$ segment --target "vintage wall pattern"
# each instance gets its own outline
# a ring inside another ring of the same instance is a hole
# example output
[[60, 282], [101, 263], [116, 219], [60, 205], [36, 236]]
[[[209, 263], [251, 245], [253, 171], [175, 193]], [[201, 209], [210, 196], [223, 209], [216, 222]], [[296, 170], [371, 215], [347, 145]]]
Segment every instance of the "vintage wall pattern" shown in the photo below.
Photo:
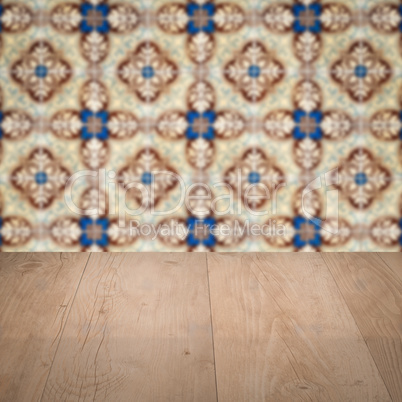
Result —
[[[0, 3], [0, 241], [2, 251], [103, 251], [347, 251], [402, 250], [402, 3], [394, 0], [5, 0]], [[130, 232], [129, 220], [159, 228], [171, 225], [182, 230], [152, 234]], [[235, 190], [234, 213], [222, 214], [229, 188], [215, 183], [223, 183]], [[269, 231], [254, 235], [240, 232], [238, 224], [246, 222]], [[184, 200], [185, 204], [170, 214], [158, 215], [151, 210], [168, 211]], [[327, 201], [328, 190], [340, 197], [335, 207]], [[302, 198], [303, 191], [310, 183], [315, 189]], [[275, 231], [275, 227], [286, 227], [286, 233]], [[183, 196], [183, 185], [192, 190]], [[66, 187], [72, 202], [65, 201]], [[153, 188], [154, 196], [141, 190]], [[229, 233], [212, 229], [227, 227]], [[272, 191], [267, 200], [265, 189]], [[268, 209], [269, 214], [255, 214]]]

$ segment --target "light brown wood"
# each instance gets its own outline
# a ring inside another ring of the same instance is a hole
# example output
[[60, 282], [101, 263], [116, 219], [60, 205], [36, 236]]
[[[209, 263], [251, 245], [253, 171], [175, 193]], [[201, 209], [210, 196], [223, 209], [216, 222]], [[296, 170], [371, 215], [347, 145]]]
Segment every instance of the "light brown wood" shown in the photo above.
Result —
[[218, 395], [219, 401], [365, 401], [389, 401], [390, 397], [367, 347], [328, 269], [319, 254], [209, 254], [208, 261]]
[[74, 295], [89, 255], [84, 253], [71, 254], [49, 253], [0, 253], [0, 401], [38, 401], [41, 396], [62, 331], [64, 325], [73, 301]]
[[162, 253], [143, 254], [139, 253], [111, 254], [93, 253], [90, 259], [65, 328], [43, 396], [44, 401], [173, 401], [216, 401], [216, 395], [206, 259], [204, 254], [174, 253], [170, 254]]
[[378, 253], [378, 254], [383, 261], [391, 268], [400, 279], [402, 282], [402, 253], [392, 252], [388, 252], [390, 253]]
[[343, 295], [368, 346], [389, 391], [394, 401], [402, 401], [402, 282], [397, 274], [376, 254], [360, 253], [343, 253], [341, 254], [323, 254], [323, 258], [327, 263]]
[[[85, 269], [90, 254], [60, 253], [0, 253], [0, 401], [40, 401], [88, 400], [115, 401], [213, 401], [217, 398], [214, 368], [214, 348], [216, 356], [216, 375], [220, 401], [375, 401], [402, 400], [402, 302], [401, 253], [326, 254], [210, 254], [208, 279], [205, 254], [92, 254]], [[214, 342], [212, 342], [208, 281], [211, 288]]]

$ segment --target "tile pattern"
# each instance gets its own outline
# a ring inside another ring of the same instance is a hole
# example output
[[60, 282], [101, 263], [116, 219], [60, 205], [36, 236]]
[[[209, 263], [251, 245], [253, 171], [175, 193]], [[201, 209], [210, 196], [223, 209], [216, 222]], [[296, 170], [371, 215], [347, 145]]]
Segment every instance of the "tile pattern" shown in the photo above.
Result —
[[0, 5], [0, 234], [2, 250], [235, 251], [319, 251], [402, 250], [402, 87], [400, 66], [402, 55], [402, 6], [395, 0], [214, 0], [26, 0], [4, 0]]

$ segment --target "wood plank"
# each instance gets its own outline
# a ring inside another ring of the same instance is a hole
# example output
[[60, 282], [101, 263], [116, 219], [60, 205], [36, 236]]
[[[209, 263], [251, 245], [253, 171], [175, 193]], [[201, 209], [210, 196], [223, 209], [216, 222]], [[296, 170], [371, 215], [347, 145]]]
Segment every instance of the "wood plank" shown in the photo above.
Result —
[[378, 254], [383, 261], [391, 268], [400, 279], [402, 282], [402, 253], [394, 252], [384, 252], [382, 253], [378, 253]]
[[44, 393], [43, 401], [84, 401], [88, 400], [115, 401], [215, 401], [216, 395], [206, 260], [205, 255], [186, 253], [100, 253], [91, 257], [71, 311]]
[[327, 263], [351, 311], [375, 361], [387, 387], [394, 401], [402, 401], [402, 282], [396, 274], [374, 253], [344, 253], [340, 254], [322, 254]]
[[366, 345], [328, 269], [318, 254], [287, 253], [265, 254], [214, 254], [208, 255], [208, 261], [218, 395], [219, 401], [365, 401], [390, 401], [389, 395]]
[[38, 401], [41, 396], [62, 331], [89, 254], [81, 253], [0, 253], [0, 354], [1, 358], [0, 373], [0, 401]]

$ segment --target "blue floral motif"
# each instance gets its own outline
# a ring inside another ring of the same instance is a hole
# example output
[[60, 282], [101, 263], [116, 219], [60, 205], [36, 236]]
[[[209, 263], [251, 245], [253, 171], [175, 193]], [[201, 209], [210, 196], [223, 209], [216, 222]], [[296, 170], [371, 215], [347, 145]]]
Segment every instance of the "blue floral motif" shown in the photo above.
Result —
[[146, 66], [142, 68], [142, 74], [143, 78], [148, 79], [150, 79], [154, 77], [155, 73], [154, 68], [151, 66]]
[[258, 184], [260, 182], [261, 178], [259, 173], [254, 171], [252, 171], [251, 173], [250, 171], [248, 178], [248, 182], [251, 184]]
[[362, 79], [366, 77], [368, 73], [368, 68], [364, 65], [360, 64], [355, 67], [355, 76]]
[[142, 175], [141, 180], [144, 185], [148, 185], [152, 184], [152, 183], [154, 179], [153, 174], [150, 172], [144, 172]]
[[[293, 115], [295, 123], [297, 124], [293, 131], [293, 135], [294, 139], [299, 140], [306, 139], [304, 138], [308, 137], [313, 140], [318, 141], [322, 139], [323, 135], [320, 126], [321, 121], [323, 116], [321, 111], [315, 111], [308, 113], [304, 111], [300, 110], [296, 110]], [[311, 129], [308, 129], [309, 126], [307, 124], [307, 131], [304, 125], [302, 123], [305, 118], [311, 120], [309, 121], [315, 123]]]
[[[312, 33], [319, 34], [321, 31], [321, 23], [319, 19], [322, 9], [322, 5], [318, 3], [314, 3], [309, 5], [299, 4], [295, 4], [293, 7], [293, 13], [295, 17], [295, 22], [294, 20], [293, 28], [294, 32], [300, 34], [308, 31]], [[307, 24], [303, 21], [303, 14], [310, 13], [314, 15], [312, 23]]]
[[41, 65], [37, 65], [35, 69], [35, 75], [39, 78], [45, 78], [47, 76], [48, 72], [47, 66], [39, 64]]
[[311, 230], [314, 235], [309, 239], [304, 239], [301, 232], [296, 234], [293, 240], [294, 246], [297, 248], [302, 248], [307, 245], [310, 245], [314, 247], [320, 247], [322, 243], [321, 238], [320, 231], [321, 229], [320, 224], [321, 220], [317, 218], [313, 221], [307, 219], [301, 216], [294, 217], [293, 224], [296, 231], [304, 230], [305, 225], [311, 226]]
[[[96, 113], [89, 110], [82, 110], [80, 116], [81, 114], [81, 120], [84, 125], [81, 131], [81, 138], [84, 140], [89, 140], [95, 137], [100, 140], [108, 140], [108, 130], [106, 125], [108, 120], [108, 111], [101, 111]], [[91, 131], [91, 127], [87, 126], [91, 118], [99, 119], [102, 124], [99, 130], [95, 133]]]
[[[187, 14], [191, 19], [188, 24], [187, 30], [190, 35], [194, 35], [200, 32], [204, 32], [210, 34], [211, 34], [215, 31], [215, 27], [214, 22], [212, 18], [214, 14], [215, 10], [215, 5], [212, 3], [207, 3], [202, 5], [194, 3], [189, 3], [187, 6]], [[206, 13], [208, 17], [205, 21], [204, 25], [200, 26], [194, 18], [197, 18], [197, 13], [201, 12]]]
[[[189, 217], [187, 221], [189, 232], [187, 239], [187, 244], [191, 247], [195, 247], [201, 245], [211, 248], [215, 246], [216, 242], [215, 236], [211, 232], [211, 227], [216, 226], [216, 221], [213, 217], [208, 217], [204, 219], [193, 217]], [[195, 233], [196, 229], [203, 226], [202, 230], [208, 230], [208, 235], [204, 238], [198, 238]]]
[[[213, 140], [215, 136], [213, 125], [216, 118], [216, 113], [211, 110], [203, 113], [199, 113], [195, 111], [189, 111], [187, 114], [187, 121], [189, 125], [186, 131], [186, 138], [190, 140], [194, 140], [201, 137], [207, 140]], [[204, 119], [208, 121], [208, 126], [205, 132], [200, 133], [195, 130], [194, 124], [197, 119]]]
[[[106, 19], [109, 12], [109, 5], [105, 4], [94, 5], [89, 3], [85, 3], [81, 5], [81, 12], [83, 19], [80, 25], [81, 32], [88, 34], [95, 30], [99, 33], [103, 34], [107, 34], [110, 28], [107, 19]], [[97, 19], [91, 20], [91, 13], [96, 13], [102, 16]]]
[[364, 185], [368, 182], [368, 178], [365, 172], [360, 172], [356, 174], [354, 180], [355, 178], [355, 182], [358, 186], [362, 186]]
[[35, 174], [35, 180], [38, 185], [42, 185], [46, 183], [48, 180], [48, 178], [46, 172], [40, 171]]
[[259, 66], [257, 65], [250, 65], [249, 69], [248, 70], [248, 75], [252, 78], [258, 78], [260, 76], [261, 72], [261, 70]]
[[2, 22], [1, 17], [3, 13], [3, 5], [0, 4], [0, 34], [2, 31]]
[[[106, 218], [99, 218], [95, 220], [88, 217], [84, 217], [80, 219], [80, 226], [83, 233], [81, 234], [80, 242], [83, 247], [88, 247], [95, 244], [101, 247], [105, 247], [109, 244], [108, 237], [106, 232], [108, 228], [109, 224], [109, 220]], [[88, 233], [88, 229], [92, 226], [98, 227], [101, 233], [100, 237], [97, 239], [92, 238]]]
[[[399, 5], [399, 11], [401, 15], [402, 18], [402, 5]], [[402, 22], [401, 20], [400, 26], [400, 30], [402, 33]]]

